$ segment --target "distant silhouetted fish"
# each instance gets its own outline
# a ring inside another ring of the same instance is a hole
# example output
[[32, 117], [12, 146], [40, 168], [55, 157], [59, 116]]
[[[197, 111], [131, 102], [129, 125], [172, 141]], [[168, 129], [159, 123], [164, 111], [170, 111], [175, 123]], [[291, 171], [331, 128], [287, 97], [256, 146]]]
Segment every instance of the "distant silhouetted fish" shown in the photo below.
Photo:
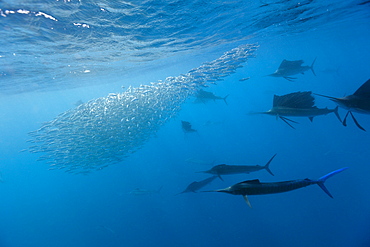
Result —
[[161, 193], [160, 192], [163, 186], [162, 186], [157, 190], [150, 190], [138, 188], [132, 190], [129, 194], [134, 195], [148, 195]]
[[355, 123], [357, 127], [364, 131], [366, 131], [358, 122], [355, 118], [352, 112], [353, 111], [360, 113], [366, 114], [370, 114], [370, 79], [357, 89], [354, 94], [339, 98], [317, 94], [316, 95], [322, 96], [330, 99], [336, 103], [340, 106], [348, 110], [348, 111], [343, 121], [343, 125], [347, 127], [346, 120], [349, 114], [350, 114]]
[[214, 101], [218, 100], [222, 100], [227, 104], [226, 98], [230, 95], [228, 95], [224, 97], [217, 96], [211, 92], [203, 91], [205, 90], [200, 89], [195, 96], [196, 98], [196, 102], [200, 102], [204, 103], [209, 100], [213, 100]]
[[316, 184], [320, 186], [320, 188], [332, 198], [334, 198], [327, 189], [324, 184], [327, 179], [333, 176], [338, 173], [349, 168], [345, 167], [334, 171], [322, 177], [317, 180], [306, 179], [302, 179], [287, 181], [267, 183], [262, 183], [257, 179], [253, 180], [249, 180], [241, 182], [226, 188], [212, 191], [203, 191], [206, 192], [222, 192], [231, 194], [236, 195], [242, 195], [247, 204], [251, 207], [250, 203], [247, 196], [250, 195], [259, 195], [279, 193], [291, 191], [311, 185]]
[[271, 162], [274, 158], [277, 155], [275, 154], [266, 164], [265, 166], [253, 165], [227, 165], [225, 164], [217, 165], [206, 171], [202, 171], [202, 173], [208, 173], [216, 175], [222, 180], [223, 180], [221, 176], [222, 175], [226, 175], [248, 173], [254, 172], [265, 169], [266, 170], [272, 175], [274, 176], [274, 175], [270, 169], [269, 166]]
[[342, 122], [338, 113], [338, 106], [334, 109], [322, 108], [317, 108], [314, 104], [314, 98], [311, 91], [305, 92], [296, 92], [280, 96], [274, 95], [273, 104], [272, 108], [266, 112], [260, 112], [263, 114], [273, 115], [280, 118], [287, 124], [294, 129], [294, 127], [288, 122], [298, 123], [285, 117], [308, 117], [312, 121], [315, 116], [324, 115], [334, 112], [340, 122]]
[[97, 229], [104, 230], [111, 233], [111, 234], [115, 234], [116, 232], [110, 228], [104, 225], [100, 225], [95, 228]]
[[247, 77], [239, 79], [239, 81], [245, 81], [250, 79], [250, 77]]
[[196, 132], [198, 131], [194, 129], [193, 130], [191, 125], [190, 122], [185, 121], [181, 121], [182, 123], [182, 129], [185, 130], [183, 131], [187, 133], [192, 132]]
[[193, 192], [194, 193], [198, 191], [200, 189], [212, 182], [217, 176], [214, 176], [207, 178], [198, 182], [199, 181], [195, 181], [188, 185], [186, 189], [184, 191], [177, 194], [176, 195], [182, 194], [185, 193]]
[[287, 80], [292, 81], [298, 78], [290, 77], [293, 75], [300, 74], [304, 74], [305, 71], [310, 70], [311, 70], [314, 75], [316, 76], [316, 75], [313, 69], [313, 66], [316, 60], [316, 57], [310, 66], [303, 66], [301, 65], [305, 62], [302, 60], [298, 60], [292, 61], [286, 60], [284, 59], [281, 63], [279, 67], [274, 73], [269, 75], [269, 76], [276, 77], [282, 77], [286, 79]]

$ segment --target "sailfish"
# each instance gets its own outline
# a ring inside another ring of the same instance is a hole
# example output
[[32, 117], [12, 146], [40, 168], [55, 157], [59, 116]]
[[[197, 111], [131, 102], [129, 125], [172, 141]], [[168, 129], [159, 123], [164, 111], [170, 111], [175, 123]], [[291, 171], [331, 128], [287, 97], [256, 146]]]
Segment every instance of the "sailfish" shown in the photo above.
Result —
[[182, 128], [185, 133], [196, 132], [198, 131], [194, 129], [193, 130], [191, 123], [187, 121], [181, 121], [182, 123]]
[[342, 122], [340, 117], [338, 113], [338, 106], [333, 109], [323, 108], [319, 108], [315, 106], [314, 98], [311, 91], [304, 92], [296, 92], [280, 96], [274, 94], [273, 103], [273, 107], [269, 110], [265, 112], [260, 112], [263, 114], [273, 115], [281, 119], [292, 128], [295, 129], [289, 122], [298, 123], [286, 117], [308, 117], [312, 123], [314, 116], [325, 115], [334, 112], [340, 122]]
[[238, 174], [245, 173], [247, 174], [253, 172], [259, 171], [264, 169], [273, 176], [275, 176], [274, 175], [270, 169], [269, 166], [271, 162], [274, 158], [276, 154], [272, 156], [272, 157], [264, 166], [256, 165], [229, 165], [223, 164], [217, 165], [206, 171], [202, 171], [199, 173], [207, 173], [216, 175], [222, 180], [223, 180], [221, 176], [221, 175], [225, 175]]
[[200, 89], [195, 96], [196, 97], [196, 101], [194, 102], [202, 102], [204, 103], [209, 100], [213, 100], [214, 101], [218, 100], [222, 100], [226, 103], [224, 104], [228, 104], [226, 100], [229, 95], [227, 95], [224, 97], [216, 96], [214, 93], [205, 91], [205, 90]]
[[278, 77], [282, 77], [289, 81], [292, 81], [298, 78], [290, 77], [293, 75], [300, 74], [304, 74], [305, 71], [309, 70], [313, 71], [312, 72], [316, 77], [316, 75], [314, 71], [313, 66], [316, 60], [316, 57], [310, 66], [303, 66], [301, 65], [305, 62], [302, 60], [297, 60], [291, 61], [284, 59], [281, 63], [278, 69], [272, 74], [271, 74], [267, 76]]
[[233, 185], [224, 189], [215, 190], [211, 191], [202, 191], [205, 192], [222, 192], [234, 195], [242, 195], [245, 201], [249, 207], [252, 207], [247, 196], [250, 195], [260, 195], [280, 193], [286, 192], [298, 189], [312, 185], [317, 184], [329, 197], [333, 198], [333, 197], [324, 184], [327, 179], [349, 168], [345, 167], [340, 169], [336, 170], [325, 175], [316, 180], [308, 179], [299, 179], [287, 181], [275, 182], [266, 183], [262, 183], [257, 179], [244, 181]]
[[200, 189], [204, 187], [213, 181], [218, 176], [214, 176], [210, 177], [200, 181], [195, 181], [189, 184], [185, 190], [175, 195], [192, 192], [195, 193]]
[[348, 110], [348, 111], [344, 118], [343, 122], [342, 122], [344, 126], [347, 126], [346, 120], [349, 114], [350, 114], [355, 123], [357, 127], [364, 131], [366, 131], [358, 122], [354, 116], [352, 112], [353, 111], [360, 113], [366, 114], [370, 114], [370, 79], [369, 79], [352, 94], [341, 98], [337, 98], [329, 96], [319, 94], [315, 94], [317, 95], [328, 98], [335, 102], [336, 103], [340, 106]]

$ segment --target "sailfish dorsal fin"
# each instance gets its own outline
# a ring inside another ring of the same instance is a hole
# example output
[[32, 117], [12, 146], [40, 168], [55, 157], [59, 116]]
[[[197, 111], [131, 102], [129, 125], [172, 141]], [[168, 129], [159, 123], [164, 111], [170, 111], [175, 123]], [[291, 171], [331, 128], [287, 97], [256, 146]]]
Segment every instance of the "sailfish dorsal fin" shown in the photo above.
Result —
[[314, 107], [314, 98], [311, 91], [307, 91], [305, 92], [296, 92], [280, 96], [276, 95], [274, 95], [273, 103], [273, 107], [279, 107], [300, 108], [309, 108]]
[[278, 69], [279, 70], [283, 70], [296, 69], [294, 68], [299, 67], [305, 62], [302, 60], [296, 60], [292, 61], [284, 59], [281, 63]]
[[369, 97], [370, 99], [370, 79], [366, 81], [363, 85], [359, 87], [353, 95], [364, 97]]
[[259, 184], [260, 183], [259, 179], [255, 179], [253, 180], [248, 180], [238, 183], [240, 184], [244, 183], [255, 184]]

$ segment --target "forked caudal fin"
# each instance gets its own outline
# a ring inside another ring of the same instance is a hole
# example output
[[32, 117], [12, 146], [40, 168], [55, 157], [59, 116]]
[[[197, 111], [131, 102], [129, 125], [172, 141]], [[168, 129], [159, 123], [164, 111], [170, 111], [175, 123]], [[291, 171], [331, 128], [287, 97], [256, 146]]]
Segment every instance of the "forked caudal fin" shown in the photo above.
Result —
[[266, 171], [269, 172], [273, 177], [274, 175], [270, 169], [269, 166], [271, 162], [277, 154], [273, 155], [273, 156], [267, 163], [264, 167], [264, 169], [268, 170]]
[[316, 74], [313, 68], [315, 62], [317, 57], [313, 60], [313, 61], [310, 67], [311, 70], [314, 75], [316, 76]]
[[222, 98], [227, 106], [228, 104], [226, 100], [229, 95], [225, 96], [224, 98]]
[[325, 186], [324, 184], [327, 179], [347, 169], [348, 169], [348, 167], [344, 167], [344, 168], [339, 169], [325, 175], [320, 178], [316, 181], [318, 185], [322, 190], [332, 198], [333, 198], [333, 197], [326, 187]]
[[333, 112], [334, 112], [334, 113], [340, 122], [343, 123], [343, 121], [342, 121], [338, 112], [338, 108], [339, 108], [337, 105], [336, 107]]

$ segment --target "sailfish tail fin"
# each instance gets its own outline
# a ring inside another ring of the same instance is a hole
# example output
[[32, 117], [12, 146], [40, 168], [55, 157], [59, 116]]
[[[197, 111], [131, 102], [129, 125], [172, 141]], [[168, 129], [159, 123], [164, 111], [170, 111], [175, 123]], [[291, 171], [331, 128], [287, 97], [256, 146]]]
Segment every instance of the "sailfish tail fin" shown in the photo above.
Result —
[[317, 58], [317, 56], [313, 61], [310, 67], [311, 70], [314, 75], [316, 76], [316, 74], [313, 68], [315, 62]]
[[329, 173], [319, 178], [316, 182], [321, 189], [328, 195], [332, 198], [334, 198], [333, 197], [324, 184], [327, 179], [347, 169], [348, 169], [348, 167], [344, 167], [344, 168], [339, 169]]
[[334, 113], [341, 123], [343, 123], [338, 112], [338, 106], [336, 106], [335, 110], [334, 108]]
[[224, 101], [227, 106], [228, 104], [226, 100], [229, 95], [226, 96], [222, 98]]
[[269, 166], [271, 162], [277, 154], [274, 154], [276, 155], [272, 155], [274, 156], [268, 161], [264, 167], [264, 169], [268, 170], [266, 171], [269, 172], [273, 177], [274, 175], [270, 169]]

